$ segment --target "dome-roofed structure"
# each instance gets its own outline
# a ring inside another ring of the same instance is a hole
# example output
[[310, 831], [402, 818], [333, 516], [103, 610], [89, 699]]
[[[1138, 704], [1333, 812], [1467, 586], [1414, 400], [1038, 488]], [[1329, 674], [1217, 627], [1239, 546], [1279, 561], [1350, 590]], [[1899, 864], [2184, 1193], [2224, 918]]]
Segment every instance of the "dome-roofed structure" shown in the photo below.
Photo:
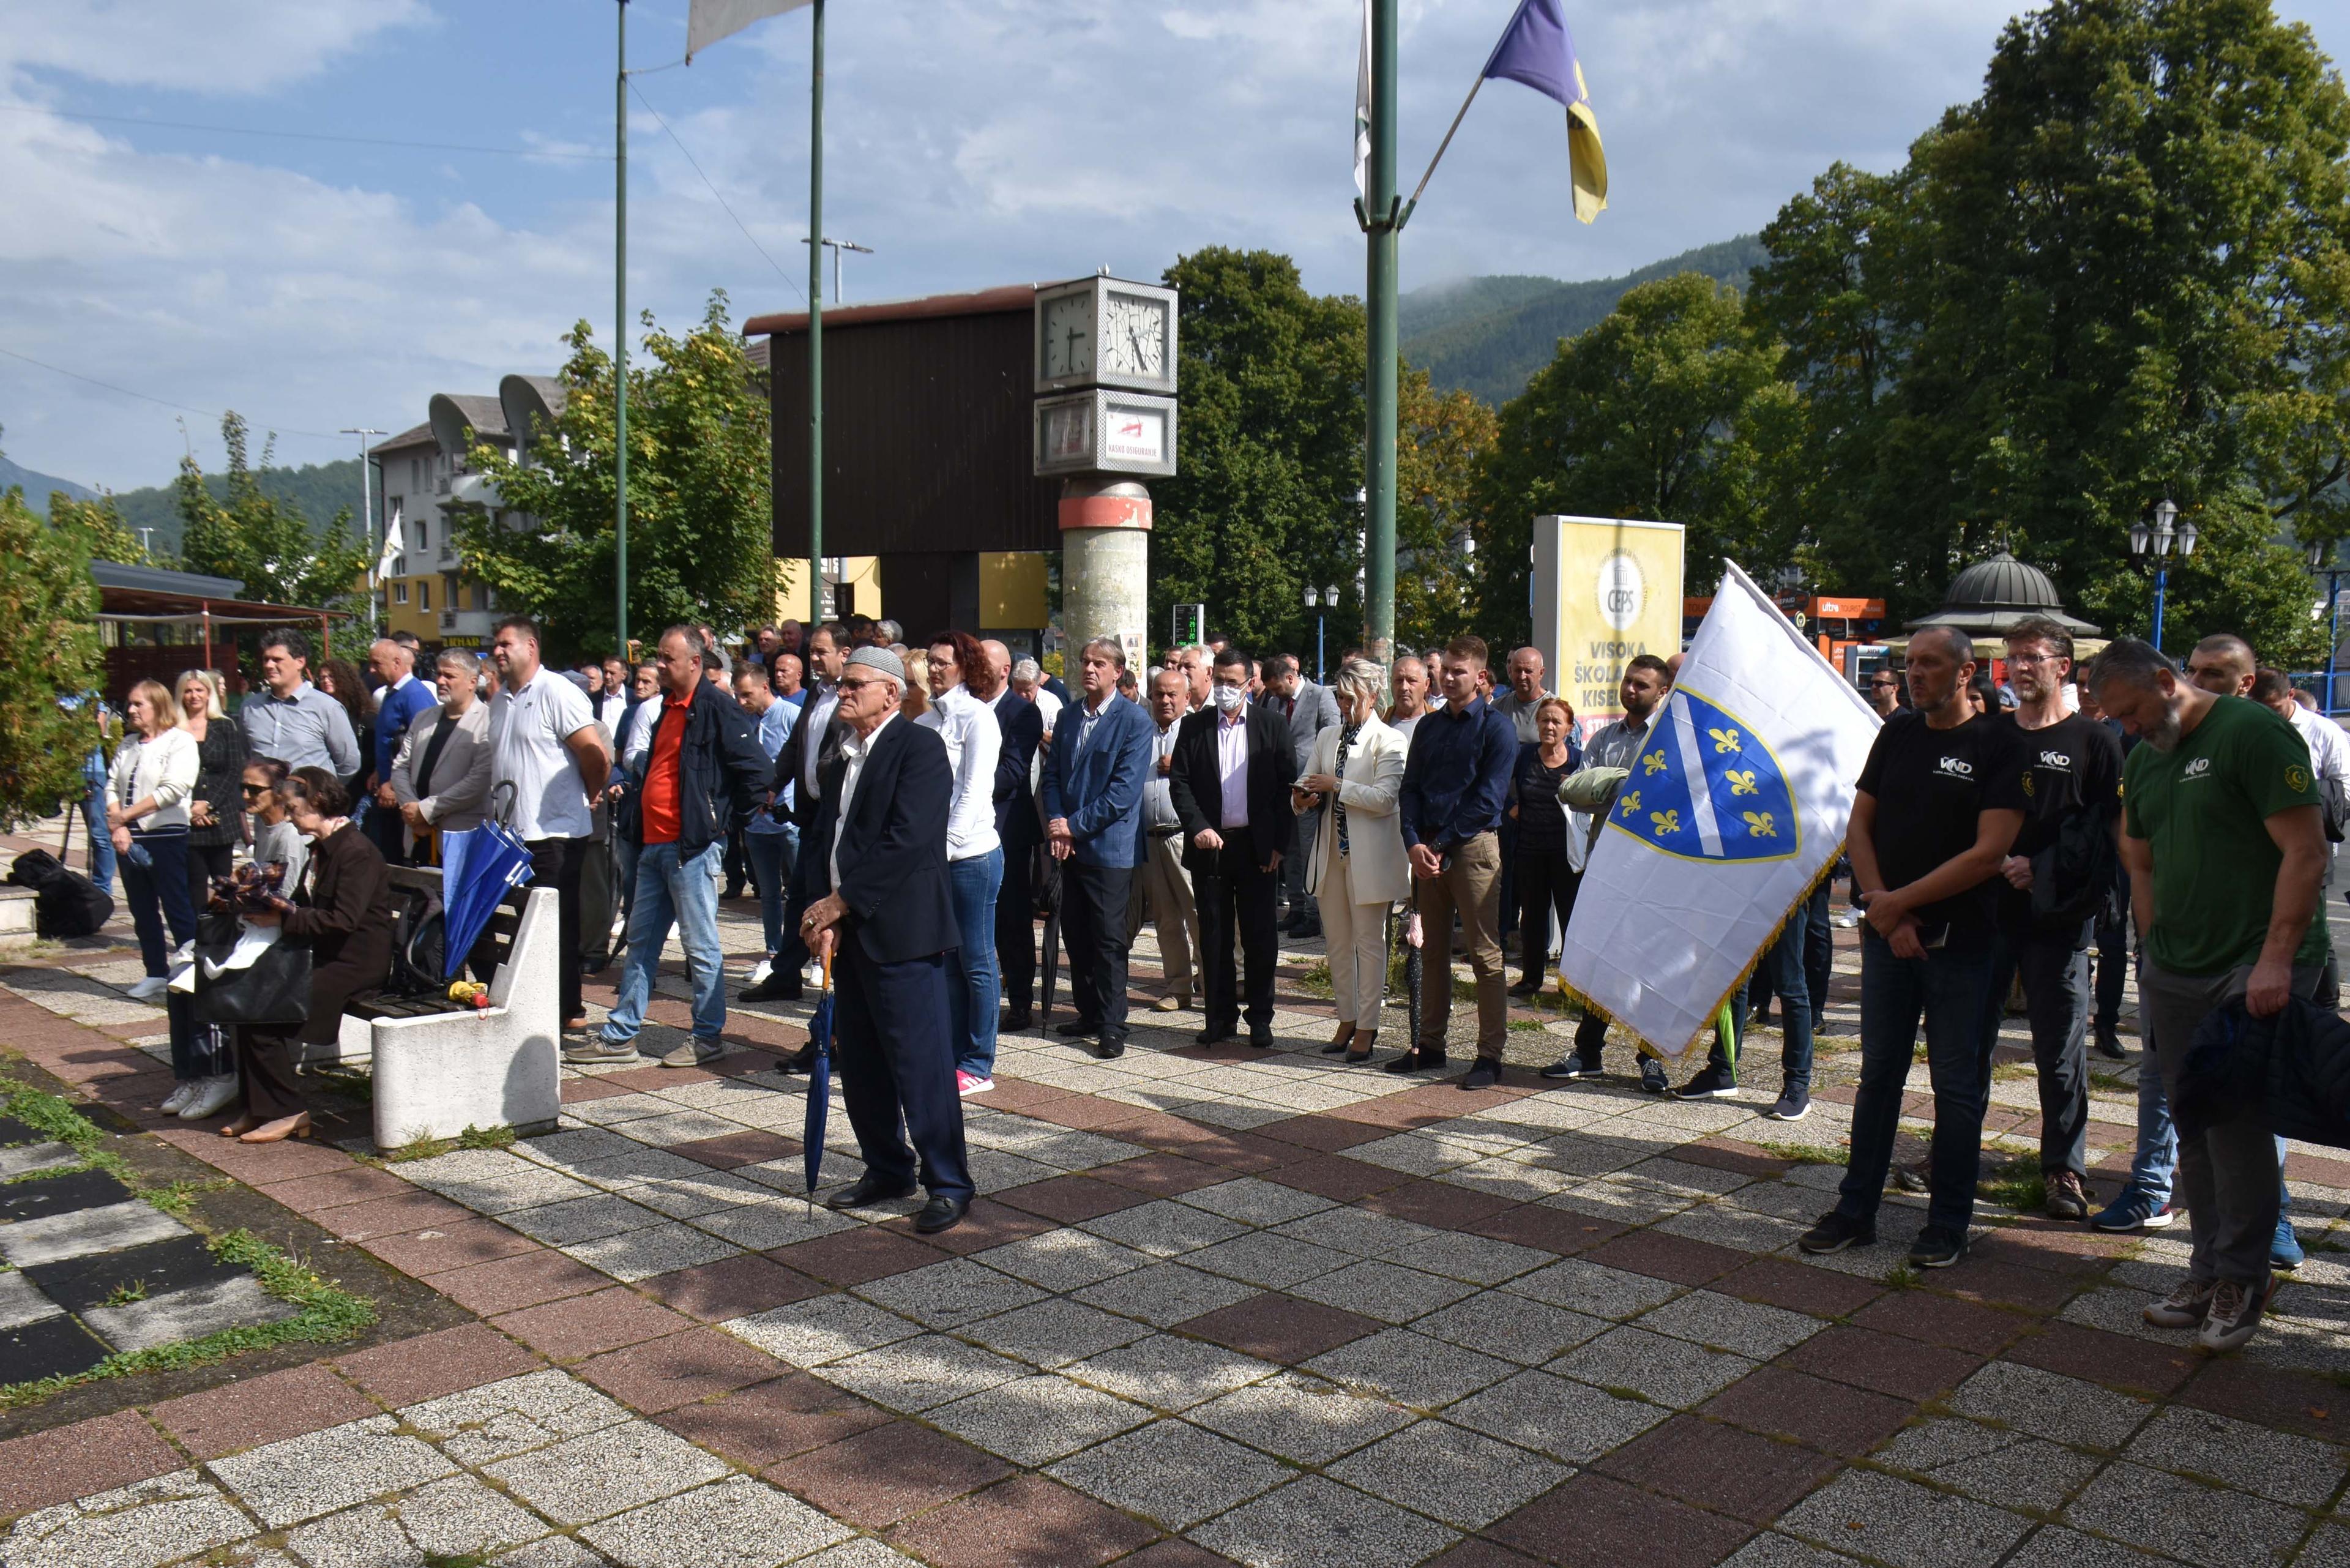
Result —
[[2003, 550], [1962, 570], [1953, 580], [1941, 607], [1932, 614], [1906, 623], [1911, 632], [1932, 627], [1951, 627], [1978, 639], [2002, 639], [2008, 628], [2021, 619], [2044, 616], [2078, 635], [2094, 636], [2102, 628], [2066, 614], [2050, 576]]

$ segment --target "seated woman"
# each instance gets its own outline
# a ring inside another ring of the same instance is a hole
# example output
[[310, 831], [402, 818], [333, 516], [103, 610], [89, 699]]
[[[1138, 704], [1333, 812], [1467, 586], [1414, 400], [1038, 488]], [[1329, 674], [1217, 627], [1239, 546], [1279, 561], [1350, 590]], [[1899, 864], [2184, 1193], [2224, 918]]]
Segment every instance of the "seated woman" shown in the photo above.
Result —
[[343, 1007], [355, 993], [382, 986], [388, 975], [395, 929], [388, 866], [380, 849], [348, 823], [349, 796], [341, 782], [326, 769], [310, 766], [294, 769], [276, 791], [293, 828], [312, 843], [307, 882], [281, 912], [245, 915], [252, 924], [283, 924], [282, 941], [308, 946], [313, 953], [309, 1016], [301, 1025], [239, 1025], [237, 1044], [243, 1088], [243, 1113], [221, 1129], [224, 1135], [256, 1144], [310, 1135], [312, 1124], [293, 1075], [297, 1044], [329, 1044], [338, 1038]]

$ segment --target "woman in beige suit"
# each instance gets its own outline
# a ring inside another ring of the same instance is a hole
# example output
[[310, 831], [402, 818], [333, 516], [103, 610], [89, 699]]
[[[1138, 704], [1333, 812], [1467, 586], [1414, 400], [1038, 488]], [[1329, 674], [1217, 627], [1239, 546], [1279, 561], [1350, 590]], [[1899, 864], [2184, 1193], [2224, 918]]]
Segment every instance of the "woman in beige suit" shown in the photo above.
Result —
[[1321, 815], [1306, 870], [1306, 887], [1320, 905], [1339, 1024], [1336, 1038], [1323, 1050], [1357, 1064], [1370, 1060], [1379, 1023], [1387, 968], [1386, 918], [1389, 905], [1410, 897], [1410, 877], [1397, 812], [1406, 759], [1407, 739], [1379, 720], [1375, 707], [1387, 684], [1383, 667], [1364, 658], [1346, 659], [1331, 683], [1340, 715], [1339, 723], [1321, 729], [1292, 794], [1296, 812]]

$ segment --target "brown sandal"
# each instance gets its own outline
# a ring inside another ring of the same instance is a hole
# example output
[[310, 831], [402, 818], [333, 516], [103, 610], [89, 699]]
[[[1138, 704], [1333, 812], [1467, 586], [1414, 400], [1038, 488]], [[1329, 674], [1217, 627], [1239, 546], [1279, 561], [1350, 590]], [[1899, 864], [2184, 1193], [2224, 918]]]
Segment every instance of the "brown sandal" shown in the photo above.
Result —
[[314, 1135], [308, 1113], [305, 1111], [274, 1120], [240, 1135], [240, 1141], [247, 1143], [266, 1143], [293, 1138], [307, 1139]]
[[237, 1117], [221, 1127], [218, 1130], [220, 1136], [234, 1138], [239, 1137], [263, 1125], [259, 1119], [248, 1114], [240, 1114]]

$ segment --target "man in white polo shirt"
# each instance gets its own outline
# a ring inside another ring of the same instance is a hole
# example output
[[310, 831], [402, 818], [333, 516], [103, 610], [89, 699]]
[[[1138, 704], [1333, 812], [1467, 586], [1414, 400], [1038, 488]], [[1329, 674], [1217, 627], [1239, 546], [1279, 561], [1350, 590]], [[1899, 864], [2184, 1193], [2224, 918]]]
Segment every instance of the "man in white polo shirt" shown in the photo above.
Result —
[[558, 966], [563, 1028], [584, 1031], [587, 1023], [580, 999], [580, 879], [586, 842], [594, 830], [589, 798], [602, 792], [610, 771], [610, 757], [587, 696], [578, 685], [542, 666], [539, 630], [531, 618], [515, 615], [497, 623], [491, 654], [499, 674], [499, 690], [491, 708], [492, 769], [490, 810], [521, 838], [532, 854], [533, 885], [556, 888], [560, 913]]

